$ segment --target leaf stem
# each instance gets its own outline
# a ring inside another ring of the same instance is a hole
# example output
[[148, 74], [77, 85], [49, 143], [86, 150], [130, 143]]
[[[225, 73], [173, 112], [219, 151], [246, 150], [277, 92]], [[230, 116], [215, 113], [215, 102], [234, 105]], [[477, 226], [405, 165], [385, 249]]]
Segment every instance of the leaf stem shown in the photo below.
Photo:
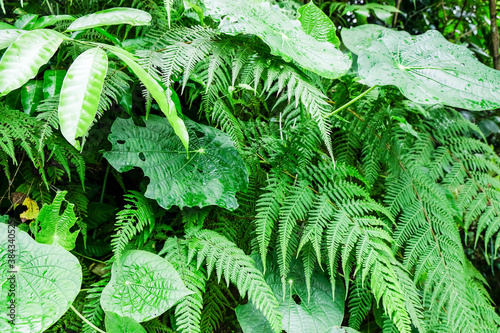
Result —
[[106, 333], [106, 332], [100, 329], [93, 324], [87, 319], [71, 304], [70, 307], [75, 313], [76, 314], [88, 325], [95, 330], [100, 333]]
[[373, 86], [367, 90], [350, 101], [342, 106], [333, 111], [332, 113], [328, 114], [329, 117], [334, 115], [335, 114], [351, 105], [363, 97], [377, 87], [379, 86], [377, 85], [375, 85]]
[[104, 261], [98, 260], [84, 255], [74, 251], [72, 251], [72, 253], [82, 257], [89, 260], [93, 260], [92, 261], [100, 263], [105, 264], [107, 265], [108, 263]]

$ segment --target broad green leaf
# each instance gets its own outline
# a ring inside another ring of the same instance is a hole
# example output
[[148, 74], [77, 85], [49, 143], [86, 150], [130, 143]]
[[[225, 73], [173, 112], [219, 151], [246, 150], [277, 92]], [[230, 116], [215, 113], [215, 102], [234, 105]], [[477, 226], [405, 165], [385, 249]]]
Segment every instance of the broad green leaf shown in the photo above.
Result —
[[38, 18], [34, 24], [33, 28], [35, 29], [39, 29], [56, 24], [57, 22], [64, 21], [74, 21], [75, 19], [76, 18], [70, 15], [48, 15], [50, 16], [45, 16]]
[[59, 191], [51, 204], [44, 205], [40, 211], [36, 220], [34, 230], [35, 238], [38, 243], [52, 245], [60, 246], [69, 251], [75, 247], [75, 242], [78, 235], [79, 231], [72, 232], [69, 230], [73, 227], [77, 220], [74, 210], [74, 204], [67, 202], [64, 210], [61, 214], [61, 207], [65, 199], [67, 192], [65, 191]]
[[[377, 40], [384, 31], [389, 31], [390, 29], [384, 27], [379, 25], [371, 24], [367, 24], [352, 29], [344, 28], [341, 31], [342, 41], [347, 48], [353, 53], [358, 54], [369, 47], [370, 47], [373, 41]], [[406, 35], [410, 36], [409, 34]]]
[[78, 149], [80, 149], [80, 143], [76, 139], [85, 136], [90, 128], [95, 118], [102, 89], [108, 66], [108, 59], [105, 51], [97, 47], [86, 51], [78, 56], [68, 70], [62, 85], [58, 112], [61, 131], [66, 140]]
[[26, 31], [15, 29], [6, 29], [4, 30], [0, 30], [0, 50], [1, 50], [8, 47], [18, 38], [22, 35], [28, 31]]
[[147, 333], [143, 326], [138, 323], [137, 321], [132, 318], [128, 317], [123, 317], [113, 312], [105, 312], [105, 321], [106, 331], [112, 333]]
[[15, 29], [16, 27], [12, 25], [8, 24], [4, 22], [0, 22], [0, 30], [7, 29]]
[[37, 74], [40, 67], [50, 59], [56, 51], [63, 40], [62, 35], [54, 31], [41, 29], [25, 33], [16, 39], [5, 52], [0, 62], [0, 96], [5, 95], [23, 85]]
[[128, 24], [133, 26], [144, 25], [149, 25], [152, 18], [150, 14], [144, 11], [132, 8], [125, 8], [122, 7], [118, 8], [114, 8], [108, 9], [84, 16], [77, 19], [68, 27], [67, 31], [73, 31], [86, 29], [103, 26], [123, 24]]
[[308, 4], [303, 6], [298, 9], [299, 16], [299, 20], [303, 29], [305, 33], [313, 37], [320, 42], [329, 42], [333, 44], [338, 47], [340, 45], [340, 41], [336, 34], [336, 28], [334, 24], [326, 14], [311, 1]]
[[21, 102], [25, 113], [32, 115], [35, 111], [38, 105], [43, 98], [43, 80], [30, 80], [22, 87], [21, 92]]
[[112, 126], [109, 138], [113, 146], [111, 151], [104, 153], [104, 156], [112, 166], [120, 172], [124, 172], [139, 166], [150, 179], [145, 196], [158, 201], [161, 206], [168, 210], [174, 204], [181, 208], [186, 207], [216, 205], [231, 210], [237, 209], [238, 205], [234, 194], [246, 188], [248, 181], [246, 166], [236, 150], [229, 136], [215, 128], [198, 124], [190, 120], [186, 119], [187, 130], [191, 139], [191, 151], [188, 158], [185, 153], [181, 142], [172, 129], [166, 119], [152, 114], [149, 119], [144, 121], [146, 126], [136, 126], [132, 119], [117, 119]]
[[34, 23], [38, 17], [40, 15], [34, 14], [26, 14], [17, 19], [14, 24], [16, 28], [20, 29], [29, 30], [33, 28]]
[[137, 63], [133, 55], [126, 51], [117, 47], [111, 46], [106, 46], [106, 47], [128, 65], [141, 81], [157, 102], [161, 110], [166, 116], [176, 134], [180, 139], [186, 151], [189, 149], [189, 136], [184, 123], [178, 116], [173, 102], [169, 90], [165, 91], [158, 82]]
[[500, 108], [500, 72], [481, 64], [466, 47], [449, 43], [438, 31], [429, 31], [421, 35], [412, 37], [407, 34], [389, 30], [382, 33], [381, 37], [371, 43], [370, 47], [360, 52], [358, 58], [358, 67], [359, 75], [367, 85], [396, 85], [406, 97], [415, 102], [425, 104], [442, 104], [472, 110], [484, 110]]
[[271, 49], [271, 53], [281, 57], [286, 61], [292, 61], [306, 69], [328, 78], [336, 78], [345, 74], [351, 65], [351, 58], [340, 51], [331, 43], [318, 41], [313, 37], [305, 33], [302, 29], [299, 21], [290, 19], [277, 8], [272, 7], [268, 2], [221, 0], [204, 0], [207, 10], [206, 14], [220, 19], [219, 31], [230, 35], [245, 34], [252, 34], [261, 38]]
[[45, 70], [44, 73], [44, 80], [43, 91], [44, 99], [47, 99], [56, 95], [59, 94], [65, 77], [67, 72], [66, 70]]
[[[288, 333], [322, 333], [327, 332], [343, 323], [345, 295], [343, 284], [337, 279], [335, 286], [335, 295], [333, 295], [330, 281], [319, 272], [314, 272], [311, 278], [311, 293], [309, 298], [302, 266], [298, 264], [291, 270], [290, 279], [283, 296], [282, 283], [276, 262], [270, 261], [265, 276], [266, 281], [273, 290], [277, 299], [281, 301], [279, 309], [283, 314], [283, 329]], [[271, 333], [269, 324], [262, 315], [251, 303], [240, 305], [236, 308], [236, 315], [244, 333]], [[257, 265], [261, 265], [261, 258], [255, 257]], [[295, 302], [296, 298], [300, 299], [300, 305]]]
[[[371, 12], [378, 18], [388, 24], [392, 23], [391, 21], [394, 13], [400, 13], [404, 15], [400, 10], [393, 6], [374, 3], [368, 3], [364, 5], [350, 5], [346, 6], [342, 15], [344, 15], [348, 12], [352, 12], [359, 15], [363, 17], [363, 20], [366, 24], [366, 19], [369, 17]], [[360, 24], [360, 22], [357, 23]]]
[[192, 293], [184, 285], [178, 273], [166, 259], [146, 251], [135, 250], [126, 252], [113, 263], [110, 281], [103, 291], [101, 298], [101, 305], [104, 311], [111, 311], [123, 317], [130, 317], [139, 322], [146, 321], [159, 316], [170, 308], [183, 297]]
[[[72, 254], [60, 247], [36, 243], [26, 232], [14, 229], [0, 222], [0, 305], [3, 310], [0, 313], [0, 332], [19, 333], [37, 333], [45, 330], [57, 321], [68, 309], [80, 291], [82, 276], [80, 263]], [[7, 308], [10, 304], [11, 299], [15, 299], [15, 326], [10, 325]], [[15, 297], [8, 296], [11, 285], [11, 281], [15, 282]]]

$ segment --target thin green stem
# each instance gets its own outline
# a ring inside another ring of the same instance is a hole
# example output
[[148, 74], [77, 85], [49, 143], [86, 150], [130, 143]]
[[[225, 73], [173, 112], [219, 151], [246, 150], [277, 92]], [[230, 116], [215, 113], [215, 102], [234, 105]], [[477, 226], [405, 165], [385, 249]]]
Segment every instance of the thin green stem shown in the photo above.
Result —
[[334, 111], [332, 113], [328, 114], [328, 116], [332, 116], [335, 114], [351, 105], [366, 95], [378, 86], [376, 85], [373, 86], [364, 92], [353, 99], [349, 102], [338, 108]]
[[76, 252], [74, 251], [72, 251], [72, 253], [87, 259], [100, 263], [105, 264], [107, 265], [108, 263], [103, 261], [92, 258]]
[[75, 313], [76, 314], [88, 325], [95, 330], [100, 333], [106, 333], [106, 332], [100, 329], [93, 324], [87, 319], [72, 305], [70, 305], [70, 307]]
[[103, 182], [101, 195], [100, 199], [100, 203], [103, 203], [105, 192], [108, 176], [110, 168], [110, 164], [108, 162], [107, 165]]

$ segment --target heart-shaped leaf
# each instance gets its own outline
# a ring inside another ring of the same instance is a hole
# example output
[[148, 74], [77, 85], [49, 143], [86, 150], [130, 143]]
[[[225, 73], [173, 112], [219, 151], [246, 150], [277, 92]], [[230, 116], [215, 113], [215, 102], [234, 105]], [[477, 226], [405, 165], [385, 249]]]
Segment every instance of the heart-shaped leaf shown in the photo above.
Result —
[[358, 54], [364, 50], [371, 46], [372, 42], [378, 39], [383, 31], [391, 30], [382, 26], [373, 24], [366, 24], [351, 29], [345, 28], [342, 29], [341, 32], [342, 41], [347, 48], [353, 53]]
[[299, 20], [303, 29], [305, 33], [313, 37], [320, 42], [329, 42], [333, 44], [338, 47], [340, 45], [340, 41], [336, 34], [336, 28], [334, 24], [328, 16], [319, 8], [311, 1], [308, 4], [303, 6], [298, 9], [299, 16]]
[[359, 74], [368, 85], [396, 85], [404, 95], [412, 101], [424, 104], [442, 104], [472, 110], [484, 110], [500, 108], [500, 72], [481, 64], [466, 47], [449, 43], [438, 31], [429, 31], [421, 35], [413, 37], [405, 33], [388, 30], [382, 32], [381, 37], [371, 43], [370, 47], [360, 52], [358, 58], [358, 68]]
[[156, 80], [137, 63], [133, 55], [126, 51], [120, 48], [111, 46], [106, 46], [106, 47], [128, 65], [141, 81], [157, 102], [161, 110], [165, 115], [187, 151], [189, 148], [189, 137], [184, 123], [181, 118], [178, 117], [175, 105], [171, 98], [171, 94], [169, 90], [165, 91]]
[[[309, 296], [302, 266], [298, 265], [291, 269], [290, 281], [287, 285], [285, 295], [282, 290], [282, 283], [276, 262], [271, 261], [265, 275], [266, 282], [273, 290], [276, 296], [281, 303], [279, 308], [283, 315], [283, 329], [288, 333], [321, 333], [328, 332], [342, 323], [344, 315], [344, 306], [345, 296], [344, 287], [338, 279], [335, 285], [335, 296], [333, 296], [330, 281], [318, 271], [311, 276], [311, 292]], [[251, 304], [247, 303], [236, 308], [237, 317], [244, 333], [271, 333], [272, 331], [269, 324], [258, 310]], [[301, 300], [300, 305], [295, 302], [297, 297]], [[261, 263], [260, 258], [256, 258], [256, 262]]]
[[123, 317], [113, 312], [106, 312], [105, 323], [106, 328], [107, 332], [118, 333], [147, 333], [143, 326], [138, 323], [137, 321], [132, 318], [128, 317]]
[[74, 210], [74, 204], [68, 202], [62, 214], [60, 213], [62, 204], [67, 193], [67, 191], [61, 191], [56, 194], [52, 204], [43, 206], [38, 215], [35, 226], [35, 237], [36, 241], [42, 244], [57, 245], [62, 247], [69, 251], [75, 247], [75, 242], [78, 235], [79, 231], [71, 232], [69, 229], [73, 227], [77, 220]]
[[[27, 233], [5, 224], [0, 224], [0, 281], [2, 281], [0, 293], [0, 305], [4, 310], [0, 312], [0, 332], [23, 333], [27, 332], [36, 333], [44, 331], [54, 323], [65, 313], [80, 291], [82, 276], [80, 263], [72, 254], [60, 247], [36, 243]], [[15, 325], [11, 324], [10, 319], [15, 319]]]
[[111, 279], [102, 292], [101, 303], [103, 310], [114, 312], [123, 317], [131, 317], [139, 323], [159, 316], [170, 308], [183, 297], [192, 293], [184, 285], [178, 273], [166, 259], [146, 251], [135, 250], [126, 252], [112, 264]]
[[125, 8], [122, 7], [118, 8], [114, 8], [108, 9], [91, 14], [83, 16], [77, 19], [68, 27], [67, 31], [71, 31], [82, 30], [96, 27], [113, 25], [124, 24], [128, 24], [133, 26], [144, 25], [149, 25], [152, 18], [150, 14], [144, 11], [132, 8]]
[[166, 119], [152, 114], [145, 122], [146, 127], [136, 126], [132, 120], [117, 119], [112, 126], [109, 138], [113, 146], [112, 150], [103, 155], [114, 168], [122, 173], [139, 166], [150, 179], [145, 196], [158, 201], [161, 206], [168, 210], [174, 204], [181, 208], [186, 207], [216, 205], [231, 210], [237, 209], [238, 205], [234, 194], [246, 188], [248, 181], [246, 166], [236, 150], [229, 136], [219, 130], [212, 127], [202, 125], [186, 119], [186, 124], [191, 140], [191, 151], [188, 156], [184, 153], [182, 143], [176, 135]]
[[306, 69], [328, 78], [336, 78], [345, 74], [351, 65], [351, 60], [348, 55], [344, 54], [328, 41], [320, 42], [303, 31], [299, 21], [290, 19], [277, 8], [272, 7], [269, 2], [238, 1], [228, 0], [204, 0], [207, 10], [206, 14], [222, 20], [218, 29], [225, 34], [236, 35], [241, 33], [257, 35], [271, 48], [271, 53], [281, 57], [286, 61], [293, 61]]
[[100, 48], [94, 48], [86, 51], [78, 56], [68, 70], [62, 85], [58, 110], [60, 127], [63, 135], [69, 143], [79, 149], [81, 144], [75, 139], [86, 135], [95, 118], [102, 89], [108, 66], [107, 53]]
[[5, 52], [0, 62], [0, 96], [6, 95], [11, 91], [20, 87], [37, 74], [40, 67], [46, 63], [54, 54], [63, 40], [63, 35], [51, 30], [46, 30], [42, 29], [25, 33], [17, 38], [9, 47]]

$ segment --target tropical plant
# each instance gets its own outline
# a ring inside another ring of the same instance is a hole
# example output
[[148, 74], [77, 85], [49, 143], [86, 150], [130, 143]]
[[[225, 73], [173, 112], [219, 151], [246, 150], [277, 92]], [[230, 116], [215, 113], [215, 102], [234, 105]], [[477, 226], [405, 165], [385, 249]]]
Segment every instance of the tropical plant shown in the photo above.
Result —
[[[0, 63], [0, 163], [4, 171], [0, 183], [0, 267], [1, 297], [0, 331], [8, 332], [208, 332], [221, 331], [310, 333], [343, 332], [500, 332], [500, 317], [484, 275], [475, 265], [474, 248], [484, 249], [481, 257], [495, 262], [500, 246], [500, 160], [478, 126], [463, 116], [470, 111], [489, 111], [500, 108], [500, 73], [477, 60], [467, 47], [449, 42], [436, 30], [417, 35], [367, 23], [371, 16], [388, 27], [404, 14], [398, 7], [376, 4], [312, 3], [212, 0], [122, 1], [119, 6], [76, 0], [67, 4], [49, 0], [40, 5], [0, 2], [7, 9], [19, 6], [0, 26], [0, 45], [4, 49]], [[324, 9], [354, 13], [361, 25], [339, 31]]]

